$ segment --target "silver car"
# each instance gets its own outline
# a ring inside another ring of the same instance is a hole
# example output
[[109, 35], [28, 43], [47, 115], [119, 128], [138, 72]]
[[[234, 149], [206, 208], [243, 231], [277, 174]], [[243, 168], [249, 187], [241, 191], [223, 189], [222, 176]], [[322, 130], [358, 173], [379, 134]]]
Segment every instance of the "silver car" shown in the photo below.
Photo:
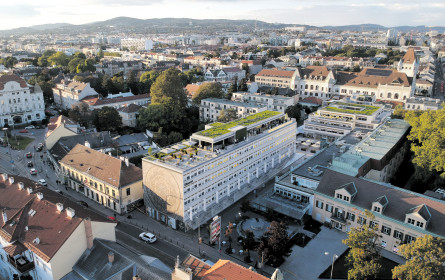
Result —
[[153, 243], [157, 240], [155, 235], [151, 234], [153, 233], [146, 232], [142, 232], [139, 236], [140, 239], [148, 243]]

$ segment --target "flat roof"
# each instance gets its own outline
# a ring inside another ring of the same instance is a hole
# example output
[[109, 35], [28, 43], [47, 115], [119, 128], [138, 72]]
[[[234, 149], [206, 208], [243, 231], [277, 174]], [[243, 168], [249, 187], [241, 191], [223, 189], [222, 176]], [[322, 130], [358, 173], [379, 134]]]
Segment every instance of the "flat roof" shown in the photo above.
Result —
[[336, 102], [332, 103], [327, 106], [322, 108], [322, 110], [325, 110], [335, 112], [351, 114], [368, 115], [372, 115], [377, 111], [383, 107], [381, 106], [375, 106], [359, 104], [352, 103]]
[[[233, 101], [225, 99], [213, 98], [208, 98], [201, 100], [204, 101], [212, 102], [216, 103], [230, 105], [246, 107], [253, 108], [261, 108], [266, 106], [260, 104], [260, 105], [256, 103], [246, 102], [241, 102]], [[203, 105], [202, 102], [200, 106], [206, 106], [208, 105]]]
[[230, 129], [236, 126], [249, 126], [267, 119], [274, 117], [278, 115], [284, 115], [280, 112], [272, 111], [267, 110], [267, 111], [260, 112], [237, 120], [226, 123], [217, 123], [218, 125], [211, 124], [212, 128], [201, 131], [195, 133], [190, 137], [199, 136], [203, 136], [211, 138], [215, 138], [231, 132]]

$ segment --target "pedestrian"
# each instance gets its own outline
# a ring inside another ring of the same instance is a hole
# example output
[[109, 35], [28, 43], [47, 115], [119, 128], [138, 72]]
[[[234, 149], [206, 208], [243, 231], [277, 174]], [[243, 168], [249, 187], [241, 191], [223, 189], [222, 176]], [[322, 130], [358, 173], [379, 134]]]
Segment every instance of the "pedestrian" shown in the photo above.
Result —
[[66, 191], [68, 191], [68, 187], [66, 186], [65, 185]]

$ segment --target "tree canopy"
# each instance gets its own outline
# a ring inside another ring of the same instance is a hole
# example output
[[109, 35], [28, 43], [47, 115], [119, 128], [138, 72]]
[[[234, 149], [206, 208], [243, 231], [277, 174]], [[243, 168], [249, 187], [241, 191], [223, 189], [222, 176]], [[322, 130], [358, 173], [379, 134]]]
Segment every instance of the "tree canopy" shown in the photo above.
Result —
[[350, 250], [346, 259], [349, 267], [348, 274], [348, 280], [354, 279], [359, 280], [369, 277], [373, 277], [375, 278], [382, 268], [380, 261], [380, 257], [377, 246], [377, 242], [379, 241], [379, 237], [378, 226], [372, 224], [374, 223], [375, 217], [370, 211], [366, 210], [365, 214], [369, 224], [365, 222], [359, 227], [351, 229], [348, 234], [348, 238], [342, 242], [350, 248]]
[[207, 98], [217, 98], [221, 99], [224, 98], [224, 92], [223, 92], [221, 83], [217, 82], [213, 82], [211, 83], [207, 83], [201, 84], [194, 95], [193, 94], [192, 100], [194, 104], [199, 106], [201, 104], [201, 100]]
[[295, 118], [297, 122], [301, 122], [302, 121], [301, 112], [303, 108], [300, 104], [296, 104], [288, 107], [287, 108], [285, 112], [290, 118]]
[[187, 106], [187, 98], [180, 75], [180, 71], [173, 68], [171, 68], [161, 73], [161, 74], [153, 84], [151, 88], [151, 92], [152, 104], [157, 103], [162, 104], [169, 107], [169, 109], [173, 111], [178, 110], [183, 111]]
[[430, 235], [425, 235], [408, 244], [404, 244], [400, 246], [400, 252], [407, 260], [405, 264], [398, 265], [392, 270], [394, 279], [413, 280], [419, 279], [428, 280], [434, 280], [445, 279], [445, 240], [437, 237], [433, 237]]
[[257, 249], [260, 255], [260, 257], [264, 257], [264, 261], [273, 263], [278, 264], [282, 262], [285, 256], [288, 256], [290, 251], [289, 242], [289, 237], [287, 232], [287, 228], [286, 224], [282, 222], [272, 221], [266, 232], [262, 236], [259, 247]]
[[122, 119], [118, 112], [115, 108], [106, 106], [98, 110], [94, 110], [93, 113], [94, 113], [93, 118], [93, 123], [99, 132], [100, 131], [115, 131], [121, 127], [122, 127]]
[[230, 109], [222, 109], [218, 117], [218, 121], [221, 122], [225, 123], [228, 122], [238, 119], [236, 109], [232, 108], [228, 108]]

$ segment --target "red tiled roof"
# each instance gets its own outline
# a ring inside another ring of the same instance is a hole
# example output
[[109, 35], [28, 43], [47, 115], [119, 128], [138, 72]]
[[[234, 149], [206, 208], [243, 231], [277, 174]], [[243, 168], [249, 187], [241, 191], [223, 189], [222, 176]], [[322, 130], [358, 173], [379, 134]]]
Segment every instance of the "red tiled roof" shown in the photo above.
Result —
[[189, 97], [192, 97], [198, 89], [200, 85], [192, 84], [187, 84], [187, 86], [185, 88], [186, 92]]
[[323, 100], [319, 98], [315, 97], [311, 96], [313, 97], [308, 97], [301, 100], [298, 102], [305, 103], [309, 103], [317, 105], [322, 105]]
[[218, 260], [210, 269], [205, 272], [201, 280], [219, 280], [223, 279], [230, 280], [270, 280], [270, 279], [255, 272], [228, 260]]
[[48, 129], [46, 133], [46, 137], [47, 137], [58, 127], [62, 124], [75, 125], [77, 125], [78, 124], [69, 118], [63, 115], [59, 115], [61, 116], [58, 116], [50, 118], [49, 122], [47, 127]]
[[6, 75], [0, 76], [0, 90], [4, 90], [4, 86], [7, 82], [14, 81], [19, 83], [21, 88], [25, 88], [28, 87], [28, 86], [25, 80], [16, 75], [12, 74], [13, 75]]
[[415, 55], [414, 48], [409, 48], [405, 54], [403, 58], [403, 62], [405, 63], [412, 64], [416, 61], [416, 57]]

